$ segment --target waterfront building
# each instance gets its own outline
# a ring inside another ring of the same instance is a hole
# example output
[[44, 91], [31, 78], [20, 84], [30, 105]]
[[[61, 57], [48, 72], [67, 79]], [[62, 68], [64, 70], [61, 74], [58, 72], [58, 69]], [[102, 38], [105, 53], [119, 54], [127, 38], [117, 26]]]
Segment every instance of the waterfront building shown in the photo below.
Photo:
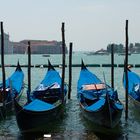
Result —
[[[60, 41], [54, 41], [38, 40], [30, 40], [31, 43], [31, 53], [34, 54], [61, 54], [62, 52], [62, 42]], [[13, 53], [16, 54], [23, 54], [27, 53], [27, 48], [28, 42], [29, 40], [23, 40], [19, 42], [13, 42]], [[66, 46], [66, 48], [66, 54], [68, 51]]]
[[[12, 42], [10, 42], [9, 38], [9, 34], [4, 33], [4, 53], [7, 54], [12, 54], [13, 50]], [[0, 36], [0, 53], [1, 51], [1, 34]]]

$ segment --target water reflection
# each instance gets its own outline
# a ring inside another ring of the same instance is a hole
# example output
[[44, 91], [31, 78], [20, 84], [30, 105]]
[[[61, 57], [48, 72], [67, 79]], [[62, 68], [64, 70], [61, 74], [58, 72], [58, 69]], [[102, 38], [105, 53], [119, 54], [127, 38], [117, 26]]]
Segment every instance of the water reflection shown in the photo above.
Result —
[[[51, 135], [52, 135], [56, 133], [61, 133], [61, 131], [63, 131], [61, 126], [62, 126], [63, 121], [65, 118], [66, 116], [64, 111], [64, 115], [60, 117], [60, 118], [59, 120], [55, 120], [52, 122], [47, 122], [49, 123], [42, 125], [44, 126], [37, 127], [37, 128], [22, 132], [21, 131], [18, 137], [19, 140], [21, 139], [22, 140], [29, 140], [27, 139], [32, 140], [45, 139], [51, 139], [51, 137], [49, 138], [48, 136]], [[47, 138], [46, 137], [47, 135]]]
[[[128, 117], [128, 121], [126, 123], [125, 119], [124, 112], [123, 113], [120, 124], [112, 130], [98, 126], [92, 123], [85, 118], [83, 116], [78, 103], [77, 99], [71, 99], [66, 105], [66, 106], [64, 114], [61, 119], [46, 125], [42, 127], [37, 130], [32, 130], [31, 132], [21, 133], [18, 128], [16, 121], [15, 115], [13, 114], [7, 117], [5, 121], [1, 121], [0, 124], [0, 139], [21, 140], [46, 140], [44, 139], [51, 140], [107, 140], [118, 140], [137, 139], [140, 135], [139, 131], [140, 123], [139, 113], [130, 106]], [[49, 138], [44, 137], [44, 134], [51, 134], [51, 137]]]
[[[77, 99], [71, 99], [66, 105], [66, 106], [64, 114], [61, 119], [51, 123], [44, 127], [38, 128], [38, 130], [32, 130], [32, 132], [25, 133], [21, 133], [18, 128], [16, 121], [15, 115], [14, 114], [10, 115], [6, 118], [6, 120], [0, 122], [0, 139], [21, 140], [45, 140], [43, 139], [52, 140], [103, 140], [116, 140], [139, 139], [140, 135], [139, 129], [140, 127], [140, 120], [139, 116], [140, 114], [133, 106], [129, 104], [129, 111], [127, 123], [125, 120], [125, 116], [124, 112], [123, 112], [120, 124], [116, 127], [113, 129], [106, 129], [100, 126], [95, 125], [83, 117], [82, 113], [79, 106]], [[49, 138], [44, 137], [44, 134], [51, 134], [51, 137]]]

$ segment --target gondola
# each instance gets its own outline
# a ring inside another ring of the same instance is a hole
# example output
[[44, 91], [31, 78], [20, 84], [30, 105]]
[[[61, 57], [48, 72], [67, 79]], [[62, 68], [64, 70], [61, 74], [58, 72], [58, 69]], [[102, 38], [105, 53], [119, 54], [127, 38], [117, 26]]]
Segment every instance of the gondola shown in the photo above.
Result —
[[102, 82], [97, 76], [89, 71], [84, 64], [82, 60], [81, 70], [77, 86], [77, 96], [82, 112], [83, 116], [92, 122], [96, 125], [105, 127], [106, 128], [114, 128], [120, 121], [121, 115], [123, 110], [123, 106], [122, 104], [118, 98], [118, 94], [116, 90], [112, 89], [109, 85], [106, 84], [106, 82]]
[[[52, 122], [60, 118], [61, 115], [63, 115], [64, 107], [66, 102], [67, 88], [65, 84], [64, 89], [64, 96], [62, 96], [61, 79], [60, 75], [59, 74], [54, 68], [48, 60], [48, 70], [43, 80], [42, 81], [30, 94], [27, 91], [27, 102], [23, 105], [20, 104], [20, 101], [15, 100], [14, 103], [15, 103], [16, 117], [17, 123], [19, 128], [22, 133], [27, 132], [35, 131], [39, 131], [41, 127], [46, 126]], [[63, 99], [63, 103], [62, 101]]]
[[5, 83], [6, 86], [5, 89], [6, 87], [5, 91], [5, 95], [3, 95], [3, 83], [0, 84], [0, 117], [1, 119], [4, 118], [5, 112], [8, 113], [10, 113], [13, 109], [13, 99], [16, 98], [14, 99], [19, 100], [20, 97], [22, 93], [24, 86], [24, 74], [19, 63], [20, 62], [18, 62], [15, 72], [7, 79]]
[[[135, 109], [140, 111], [140, 76], [134, 72], [131, 71], [129, 67], [127, 68], [128, 80], [128, 96], [130, 100], [130, 101], [135, 107]], [[125, 89], [126, 87], [126, 81], [125, 74], [126, 74], [124, 70], [123, 81], [123, 85]]]

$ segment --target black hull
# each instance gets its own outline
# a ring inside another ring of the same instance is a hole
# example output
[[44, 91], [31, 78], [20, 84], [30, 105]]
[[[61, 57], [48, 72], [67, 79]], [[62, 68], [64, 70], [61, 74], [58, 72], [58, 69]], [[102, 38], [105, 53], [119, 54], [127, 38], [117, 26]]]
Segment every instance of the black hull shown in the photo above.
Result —
[[78, 94], [78, 99], [80, 103], [81, 108], [84, 116], [89, 120], [93, 122], [93, 123], [104, 127], [111, 128], [115, 127], [119, 122], [121, 118], [123, 107], [122, 103], [119, 100], [117, 91], [116, 91], [108, 85], [100, 80], [97, 76], [88, 70], [84, 64], [83, 60], [82, 60], [80, 76], [78, 82], [77, 88]]
[[[12, 100], [10, 101], [4, 104], [6, 105], [4, 107], [2, 102], [1, 104], [0, 107], [0, 120], [3, 120], [6, 116], [7, 115], [8, 115], [14, 111], [14, 101]], [[22, 94], [23, 90], [23, 88], [21, 92], [16, 98], [14, 99], [18, 101], [20, 98]]]
[[64, 110], [64, 105], [60, 104], [60, 105], [53, 109], [48, 111], [44, 111], [36, 112], [24, 110], [18, 103], [19, 102], [15, 101], [15, 107], [17, 123], [19, 128], [21, 132], [26, 132], [35, 131], [37, 130], [38, 132], [39, 128], [43, 127], [47, 127], [48, 123], [50, 126], [50, 123], [54, 121], [59, 120], [64, 111], [63, 108]]
[[114, 128], [120, 121], [122, 113], [122, 110], [119, 110], [112, 107], [111, 109], [111, 113], [109, 110], [107, 103], [99, 110], [97, 111], [88, 112], [90, 111], [85, 110], [82, 106], [81, 104], [81, 109], [84, 117], [91, 121], [95, 124], [108, 128]]
[[13, 102], [11, 101], [7, 103], [6, 103], [4, 107], [2, 103], [1, 102], [0, 111], [0, 120], [4, 120], [7, 114], [11, 113], [13, 108]]
[[129, 96], [130, 101], [135, 107], [136, 110], [140, 112], [140, 101], [135, 100], [132, 96], [129, 95], [128, 98]]

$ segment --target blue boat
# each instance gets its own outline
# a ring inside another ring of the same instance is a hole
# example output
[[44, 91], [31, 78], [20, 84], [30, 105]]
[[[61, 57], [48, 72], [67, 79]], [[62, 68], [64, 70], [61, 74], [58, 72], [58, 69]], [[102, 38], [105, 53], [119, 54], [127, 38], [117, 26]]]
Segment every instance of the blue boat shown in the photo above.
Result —
[[123, 110], [123, 106], [119, 99], [118, 100], [118, 95], [117, 91], [113, 89], [108, 85], [104, 82], [103, 82], [94, 74], [89, 71], [84, 64], [82, 60], [82, 62], [80, 76], [78, 81], [77, 88], [77, 95], [80, 106], [84, 117], [93, 122], [93, 124], [109, 128], [113, 128], [120, 122], [121, 116]]
[[[49, 61], [48, 65], [48, 69], [47, 73], [42, 81], [35, 89], [31, 94], [27, 93], [27, 102], [22, 106], [21, 106], [19, 101], [16, 100], [14, 101], [15, 105], [16, 115], [17, 123], [21, 132], [28, 132], [36, 130], [40, 130], [38, 129], [43, 126], [47, 126], [49, 123], [54, 121], [60, 118], [60, 117], [63, 113], [64, 109], [63, 111], [66, 102], [67, 88], [65, 84], [64, 89], [64, 96], [62, 96], [61, 78], [59, 74], [54, 68]], [[63, 99], [63, 103], [62, 101]]]
[[22, 93], [24, 86], [24, 74], [20, 66], [19, 62], [18, 62], [15, 72], [6, 80], [5, 85], [6, 83], [5, 95], [3, 95], [3, 83], [0, 84], [0, 116], [1, 116], [0, 118], [2, 118], [4, 114], [3, 112], [7, 111], [6, 112], [6, 113], [11, 112], [13, 107], [13, 99], [19, 100], [20, 97]]
[[[128, 77], [128, 96], [130, 100], [130, 101], [135, 107], [135, 109], [140, 111], [140, 76], [134, 72], [132, 72], [128, 67], [127, 71]], [[125, 89], [126, 87], [126, 81], [125, 74], [126, 74], [124, 70], [123, 81], [123, 85]]]

